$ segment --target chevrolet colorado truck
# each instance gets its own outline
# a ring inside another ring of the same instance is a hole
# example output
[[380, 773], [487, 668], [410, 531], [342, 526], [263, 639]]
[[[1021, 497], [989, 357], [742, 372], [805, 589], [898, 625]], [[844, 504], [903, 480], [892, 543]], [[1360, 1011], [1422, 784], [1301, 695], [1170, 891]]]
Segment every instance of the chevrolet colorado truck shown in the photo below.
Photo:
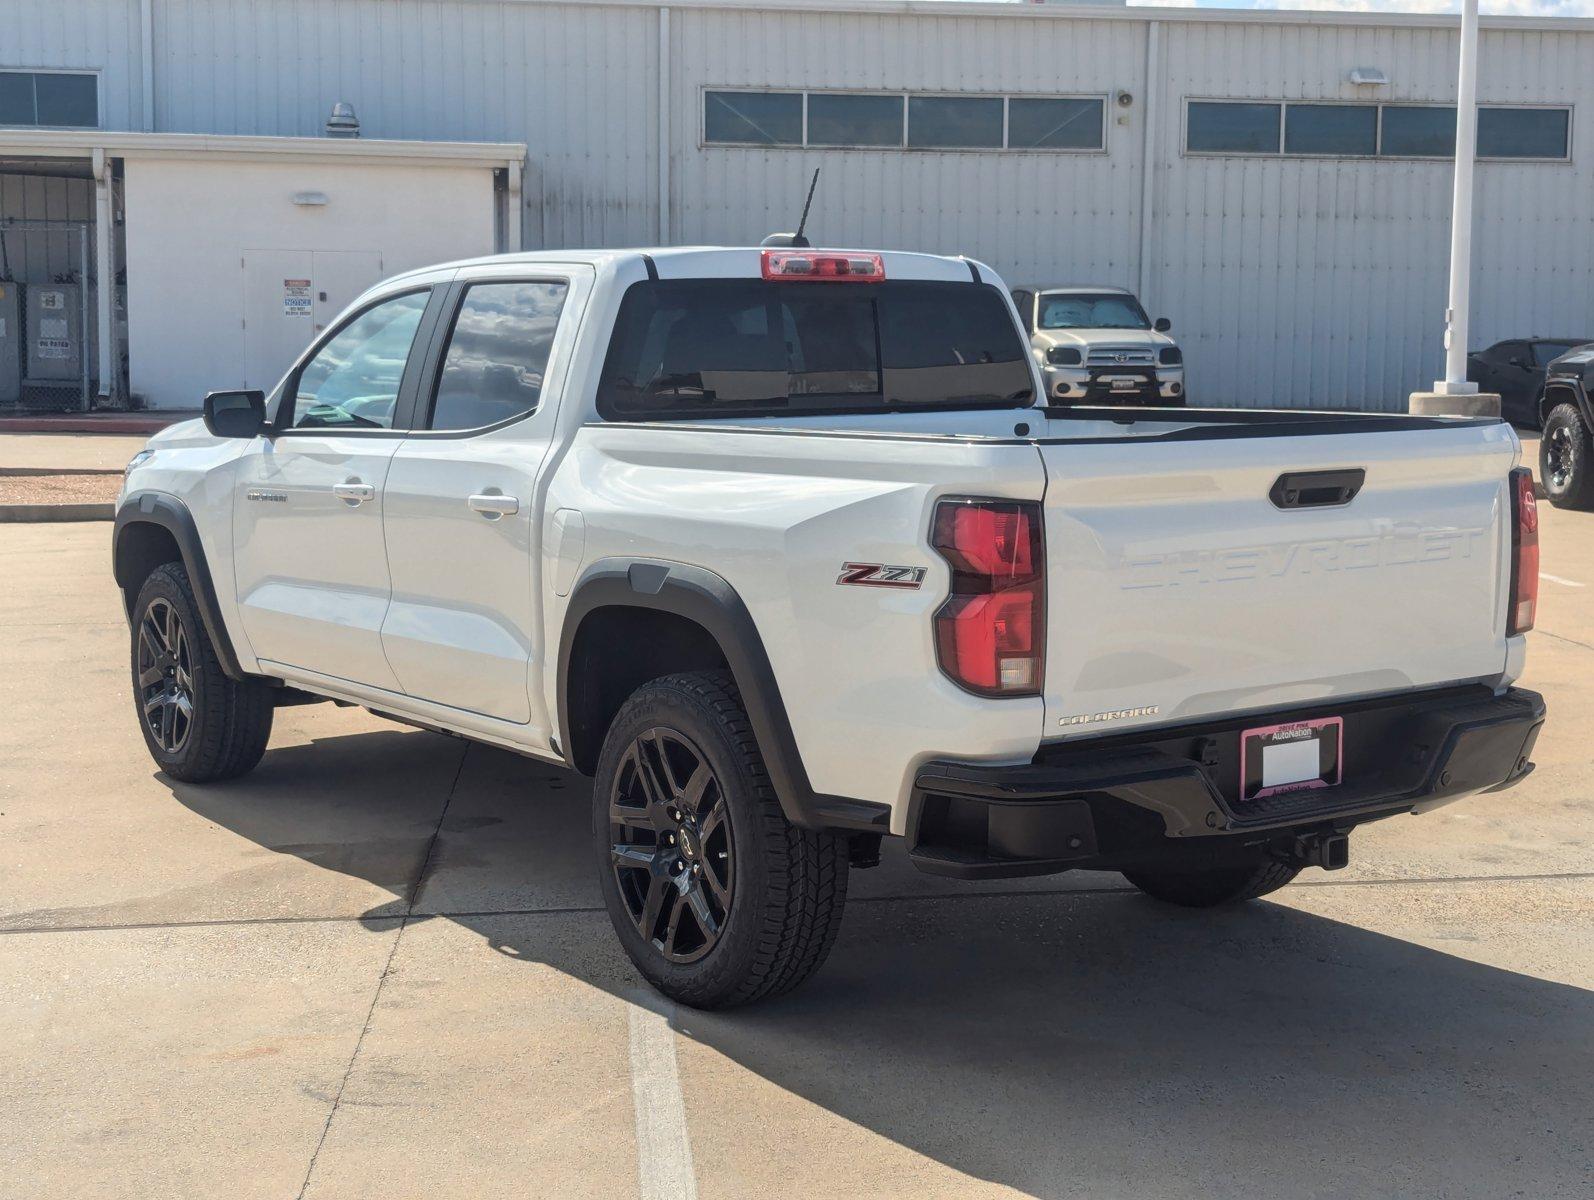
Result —
[[1496, 420], [1296, 412], [1050, 407], [1007, 290], [988, 266], [955, 257], [792, 248], [566, 252], [490, 258], [404, 274], [370, 290], [318, 338], [273, 391], [212, 392], [203, 417], [157, 434], [130, 464], [114, 527], [114, 571], [130, 620], [133, 705], [150, 753], [169, 778], [203, 784], [248, 772], [265, 752], [275, 707], [323, 699], [508, 749], [592, 776], [592, 860], [618, 939], [646, 979], [686, 1005], [727, 1006], [786, 992], [817, 970], [838, 933], [850, 870], [877, 864], [882, 837], [901, 838], [919, 869], [969, 879], [1111, 869], [1159, 900], [1200, 907], [1261, 896], [1308, 867], [1341, 867], [1355, 826], [1512, 785], [1528, 771], [1544, 703], [1516, 687], [1537, 592], [1537, 509], [1513, 430]]
[[1182, 350], [1168, 334], [1171, 324], [1166, 317], [1151, 321], [1132, 292], [1116, 287], [1022, 287], [1011, 294], [1041, 373], [1048, 402], [1055, 404], [1175, 406], [1187, 405]]

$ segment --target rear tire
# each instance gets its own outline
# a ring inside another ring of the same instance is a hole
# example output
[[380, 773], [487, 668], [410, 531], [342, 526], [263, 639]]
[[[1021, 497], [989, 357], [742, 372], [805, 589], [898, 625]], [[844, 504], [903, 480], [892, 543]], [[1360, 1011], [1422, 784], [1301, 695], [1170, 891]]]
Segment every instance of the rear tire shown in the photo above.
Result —
[[202, 622], [188, 573], [181, 563], [167, 563], [155, 569], [144, 581], [132, 612], [131, 669], [135, 710], [148, 750], [161, 770], [176, 780], [192, 783], [214, 782], [241, 776], [256, 766], [268, 744], [274, 713], [273, 689], [263, 682], [232, 680], [224, 673]]
[[1560, 508], [1586, 511], [1594, 508], [1594, 447], [1591, 443], [1590, 432], [1577, 406], [1571, 403], [1561, 403], [1551, 410], [1545, 421], [1539, 455], [1539, 480], [1550, 503]]
[[1265, 862], [1250, 866], [1183, 871], [1163, 870], [1124, 872], [1125, 878], [1146, 895], [1163, 902], [1184, 907], [1207, 908], [1254, 899], [1280, 889], [1292, 881], [1300, 869], [1283, 863]]
[[667, 997], [699, 1009], [727, 1008], [777, 996], [801, 984], [821, 966], [839, 932], [848, 882], [847, 838], [829, 832], [800, 829], [787, 820], [775, 795], [735, 683], [728, 672], [718, 671], [669, 676], [644, 685], [627, 700], [608, 731], [596, 772], [593, 797], [594, 846], [606, 908], [625, 952], [647, 980]]

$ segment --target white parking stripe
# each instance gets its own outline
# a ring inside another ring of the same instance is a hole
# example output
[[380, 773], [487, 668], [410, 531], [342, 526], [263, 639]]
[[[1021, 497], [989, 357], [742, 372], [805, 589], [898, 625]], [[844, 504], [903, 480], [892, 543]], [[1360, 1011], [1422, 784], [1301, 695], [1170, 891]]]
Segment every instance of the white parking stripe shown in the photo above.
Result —
[[1566, 586], [1576, 588], [1586, 586], [1582, 583], [1540, 571], [1540, 578]]
[[695, 1174], [679, 1078], [674, 1033], [670, 1021], [674, 1008], [670, 1002], [651, 992], [636, 992], [629, 997], [630, 1056], [638, 1163], [639, 1194], [642, 1200], [696, 1200]]

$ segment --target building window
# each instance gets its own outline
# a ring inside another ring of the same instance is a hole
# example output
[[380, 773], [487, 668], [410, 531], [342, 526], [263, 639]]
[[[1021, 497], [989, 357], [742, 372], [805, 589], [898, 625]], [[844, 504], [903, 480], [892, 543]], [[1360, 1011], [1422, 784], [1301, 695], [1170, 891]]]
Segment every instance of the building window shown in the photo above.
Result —
[[1000, 150], [1098, 152], [1105, 150], [1105, 99], [1101, 97], [1064, 97], [960, 95], [916, 95], [898, 92], [761, 92], [714, 89], [704, 91], [703, 141], [708, 145], [781, 146], [828, 148], [903, 148], [933, 150]]
[[1100, 150], [1103, 145], [1104, 102], [1099, 99], [1013, 97], [1008, 100], [1008, 147], [1016, 149], [1045, 149]]
[[[1448, 105], [1239, 102], [1188, 100], [1185, 151], [1192, 154], [1242, 154], [1443, 159], [1454, 157], [1456, 109]], [[1569, 158], [1570, 108], [1549, 106], [1480, 106], [1477, 155], [1484, 159], [1565, 161]], [[1278, 123], [1281, 106], [1285, 113], [1281, 143]]]
[[1281, 105], [1277, 103], [1244, 103], [1192, 101], [1188, 104], [1186, 139], [1187, 150], [1197, 153], [1256, 154], [1278, 154], [1280, 146]]
[[1004, 144], [1004, 100], [999, 97], [914, 96], [909, 99], [908, 122], [908, 145], [917, 148], [1002, 148]]
[[1383, 106], [1381, 153], [1386, 156], [1448, 158], [1454, 156], [1456, 112], [1453, 107], [1429, 106], [1390, 106]]
[[0, 74], [0, 126], [71, 128], [94, 128], [99, 126], [97, 76], [90, 73], [66, 72], [35, 72], [3, 70]]
[[705, 93], [705, 141], [716, 143], [762, 145], [801, 145], [803, 140], [803, 94], [797, 93], [710, 91]]
[[1563, 159], [1569, 158], [1569, 110], [1564, 108], [1530, 108], [1497, 107], [1479, 109], [1477, 153], [1482, 158]]
[[807, 144], [813, 146], [896, 147], [903, 143], [903, 97], [898, 95], [829, 93], [810, 93], [807, 98]]
[[1378, 131], [1378, 110], [1376, 105], [1288, 104], [1286, 110], [1284, 153], [1295, 155], [1349, 156], [1373, 156], [1377, 153]]

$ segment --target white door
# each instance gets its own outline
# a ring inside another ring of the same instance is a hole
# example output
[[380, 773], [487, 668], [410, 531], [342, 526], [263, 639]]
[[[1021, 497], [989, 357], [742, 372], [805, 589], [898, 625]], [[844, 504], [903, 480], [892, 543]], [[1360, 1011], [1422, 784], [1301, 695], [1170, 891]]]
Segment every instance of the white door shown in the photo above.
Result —
[[243, 624], [253, 652], [260, 659], [392, 691], [400, 690], [381, 648], [381, 628], [391, 593], [382, 517], [389, 463], [403, 436], [392, 429], [400, 398], [430, 294], [424, 289], [389, 298], [364, 310], [328, 339], [287, 383], [274, 435], [257, 439], [240, 460], [234, 502], [235, 578]]
[[312, 281], [314, 332], [319, 333], [327, 327], [337, 315], [367, 289], [379, 282], [383, 277], [382, 255], [374, 251], [317, 251], [313, 252]]
[[310, 251], [246, 250], [242, 257], [244, 281], [243, 377], [241, 386], [270, 391], [314, 337], [315, 327], [311, 286], [313, 259]]
[[244, 314], [244, 386], [270, 391], [311, 341], [328, 327], [342, 310], [383, 277], [382, 256], [377, 251], [246, 250], [242, 257], [245, 293]]
[[477, 279], [466, 286], [442, 349], [434, 393], [423, 392], [414, 432], [399, 448], [388, 474], [385, 521], [394, 595], [381, 633], [384, 650], [406, 693], [420, 699], [529, 726], [530, 741], [546, 743], [552, 727], [542, 696], [538, 480], [550, 448], [573, 327], [589, 285], [586, 276], [547, 274], [535, 279]]

